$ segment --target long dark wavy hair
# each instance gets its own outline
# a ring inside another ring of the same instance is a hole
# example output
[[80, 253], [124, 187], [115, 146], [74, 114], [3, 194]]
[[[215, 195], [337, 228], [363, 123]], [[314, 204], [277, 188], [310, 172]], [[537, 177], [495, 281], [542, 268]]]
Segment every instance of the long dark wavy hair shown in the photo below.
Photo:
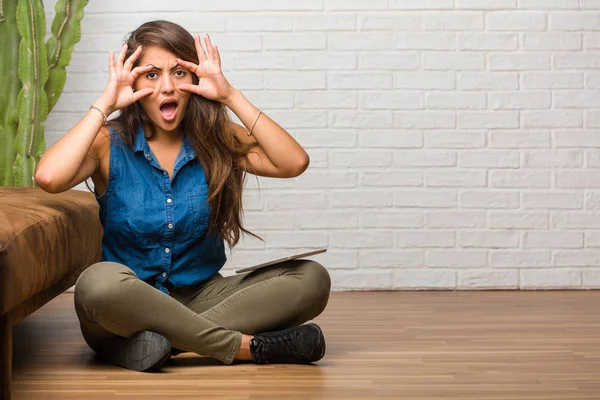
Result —
[[[216, 232], [232, 248], [238, 243], [241, 231], [264, 241], [263, 239], [243, 227], [242, 221], [243, 217], [242, 194], [246, 173], [238, 164], [238, 158], [247, 154], [257, 143], [244, 143], [238, 140], [230, 125], [231, 120], [223, 104], [192, 93], [180, 127], [191, 144], [205, 172], [209, 187], [208, 200], [211, 212], [208, 232]], [[126, 41], [127, 47], [126, 60], [140, 44], [144, 47], [155, 46], [165, 49], [182, 59], [198, 64], [199, 60], [192, 35], [180, 25], [165, 20], [155, 20], [143, 24], [131, 33]], [[140, 123], [149, 128], [151, 136], [156, 133], [154, 125], [139, 103], [136, 102], [121, 110], [119, 117], [109, 121], [108, 126], [116, 130], [126, 145], [132, 149], [137, 129]], [[191, 73], [194, 85], [198, 83], [198, 78]], [[141, 57], [138, 57], [133, 67], [137, 67]]]

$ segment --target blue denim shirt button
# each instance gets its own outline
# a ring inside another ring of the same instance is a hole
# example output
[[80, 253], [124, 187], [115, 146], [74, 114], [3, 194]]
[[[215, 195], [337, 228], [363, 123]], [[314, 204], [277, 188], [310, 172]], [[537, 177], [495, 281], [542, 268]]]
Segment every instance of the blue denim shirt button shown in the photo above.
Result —
[[171, 198], [167, 198], [167, 203], [170, 204], [172, 203], [172, 199]]
[[166, 277], [167, 275], [166, 271], [165, 273], [164, 271], [162, 274], [162, 277]]
[[168, 226], [169, 229], [173, 229], [173, 224], [171, 223], [169, 223]]
[[165, 249], [165, 253], [170, 253], [170, 249], [168, 247], [166, 248]]
[[167, 171], [163, 171], [163, 175], [166, 176], [168, 175], [168, 172]]

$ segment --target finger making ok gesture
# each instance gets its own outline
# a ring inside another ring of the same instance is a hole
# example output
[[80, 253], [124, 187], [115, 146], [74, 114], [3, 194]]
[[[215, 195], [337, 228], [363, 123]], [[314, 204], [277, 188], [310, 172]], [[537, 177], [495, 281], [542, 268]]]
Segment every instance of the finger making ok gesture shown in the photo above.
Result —
[[194, 37], [195, 45], [199, 61], [198, 64], [183, 60], [177, 59], [178, 64], [195, 74], [198, 78], [198, 84], [179, 84], [178, 88], [204, 97], [216, 101], [222, 102], [228, 99], [233, 94], [234, 89], [224, 76], [221, 69], [221, 60], [218, 48], [213, 45], [207, 33], [205, 40], [207, 51], [206, 53], [200, 41], [200, 37], [197, 33]]

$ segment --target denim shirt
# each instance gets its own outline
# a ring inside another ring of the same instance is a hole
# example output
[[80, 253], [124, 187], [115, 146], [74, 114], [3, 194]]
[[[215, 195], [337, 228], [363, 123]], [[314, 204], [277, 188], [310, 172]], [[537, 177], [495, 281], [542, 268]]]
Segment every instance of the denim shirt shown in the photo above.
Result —
[[143, 127], [139, 125], [132, 150], [129, 149], [114, 130], [110, 130], [110, 153], [108, 186], [105, 195], [95, 195], [100, 207], [99, 215], [104, 231], [102, 239], [102, 261], [111, 261], [121, 263], [132, 269], [140, 279], [169, 295], [166, 285], [176, 288], [196, 284], [212, 276], [222, 268], [226, 261], [224, 242], [216, 233], [207, 233], [209, 221], [208, 186], [204, 171], [191, 145], [185, 137], [176, 160], [172, 178], [158, 163], [146, 140]]

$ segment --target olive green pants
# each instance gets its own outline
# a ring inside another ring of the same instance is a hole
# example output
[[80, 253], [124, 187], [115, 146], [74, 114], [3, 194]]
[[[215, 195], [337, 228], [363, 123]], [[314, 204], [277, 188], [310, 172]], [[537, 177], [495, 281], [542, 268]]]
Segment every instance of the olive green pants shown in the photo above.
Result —
[[242, 335], [283, 329], [301, 324], [319, 315], [324, 309], [328, 301], [331, 282], [327, 270], [320, 264], [311, 260], [292, 260], [253, 272], [225, 277], [218, 274], [196, 286], [179, 289], [169, 288], [170, 296], [160, 291], [137, 277], [133, 270], [122, 264], [111, 262], [96, 263], [84, 271], [76, 283], [74, 301], [84, 338], [90, 347], [97, 351], [102, 341], [115, 335], [126, 337], [143, 330], [149, 330], [165, 336], [174, 348], [209, 356], [228, 364], [232, 363], [239, 349]]

